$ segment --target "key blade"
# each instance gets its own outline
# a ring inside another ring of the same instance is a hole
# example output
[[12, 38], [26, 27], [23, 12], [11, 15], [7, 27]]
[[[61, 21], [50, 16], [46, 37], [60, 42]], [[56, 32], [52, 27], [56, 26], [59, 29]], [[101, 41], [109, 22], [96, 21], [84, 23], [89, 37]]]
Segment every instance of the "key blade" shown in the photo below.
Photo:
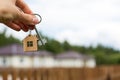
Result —
[[40, 42], [39, 40], [38, 45], [42, 46], [41, 40]]
[[41, 40], [37, 43], [41, 46], [42, 45], [44, 45], [48, 42], [47, 41], [46, 39], [42, 39], [42, 42]]
[[43, 39], [42, 40], [44, 44], [44, 46], [47, 42], [47, 40], [45, 38]]

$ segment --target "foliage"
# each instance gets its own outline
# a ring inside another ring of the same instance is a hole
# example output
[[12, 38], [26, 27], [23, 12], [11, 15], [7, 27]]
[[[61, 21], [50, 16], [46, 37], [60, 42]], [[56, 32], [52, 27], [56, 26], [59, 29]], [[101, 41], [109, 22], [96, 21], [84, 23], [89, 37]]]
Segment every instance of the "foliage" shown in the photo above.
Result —
[[20, 43], [20, 41], [19, 40], [15, 38], [11, 35], [8, 37], [6, 37], [6, 31], [5, 29], [3, 33], [0, 33], [0, 46], [2, 46], [14, 43]]
[[58, 53], [62, 52], [63, 51], [62, 44], [61, 46], [60, 42], [57, 41], [52, 39], [51, 40], [49, 39], [47, 44], [45, 45], [45, 49], [52, 52], [57, 54]]

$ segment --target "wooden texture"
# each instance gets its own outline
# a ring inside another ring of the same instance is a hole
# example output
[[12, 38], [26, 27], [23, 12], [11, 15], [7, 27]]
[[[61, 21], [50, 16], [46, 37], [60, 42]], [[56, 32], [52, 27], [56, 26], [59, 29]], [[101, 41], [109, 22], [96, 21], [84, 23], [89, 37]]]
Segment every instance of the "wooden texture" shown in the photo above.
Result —
[[[23, 48], [25, 52], [28, 51], [37, 51], [38, 49], [38, 39], [36, 35], [28, 35], [23, 41]], [[28, 47], [27, 41], [28, 42], [31, 41], [34, 43], [32, 45], [34, 46]]]
[[111, 67], [101, 66], [103, 67], [89, 68], [39, 68], [33, 69], [35, 68], [29, 69], [21, 69], [5, 68], [0, 68], [0, 79], [5, 80], [120, 80], [120, 66], [109, 66]]

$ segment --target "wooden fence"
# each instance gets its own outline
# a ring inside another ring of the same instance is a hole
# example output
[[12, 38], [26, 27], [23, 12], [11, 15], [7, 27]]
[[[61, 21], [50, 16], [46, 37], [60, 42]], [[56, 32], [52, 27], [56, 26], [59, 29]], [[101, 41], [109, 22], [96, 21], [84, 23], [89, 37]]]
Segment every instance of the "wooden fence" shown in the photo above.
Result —
[[105, 67], [88, 68], [40, 68], [32, 69], [34, 68], [30, 69], [22, 69], [6, 68], [0, 68], [0, 80], [120, 80], [120, 66], [113, 66], [107, 67], [103, 66]]

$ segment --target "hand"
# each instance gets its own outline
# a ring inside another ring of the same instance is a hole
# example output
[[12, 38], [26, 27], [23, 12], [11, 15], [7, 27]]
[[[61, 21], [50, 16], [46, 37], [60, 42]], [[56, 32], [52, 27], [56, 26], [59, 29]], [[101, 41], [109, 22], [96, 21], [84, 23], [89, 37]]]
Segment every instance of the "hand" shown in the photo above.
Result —
[[20, 31], [21, 29], [26, 32], [27, 31], [30, 29], [34, 29], [34, 25], [39, 23], [39, 20], [33, 15], [31, 14], [33, 14], [29, 7], [28, 7], [26, 3], [23, 2], [23, 0], [0, 0], [0, 6], [1, 4], [0, 11], [0, 22], [3, 23], [9, 27], [17, 31]]

